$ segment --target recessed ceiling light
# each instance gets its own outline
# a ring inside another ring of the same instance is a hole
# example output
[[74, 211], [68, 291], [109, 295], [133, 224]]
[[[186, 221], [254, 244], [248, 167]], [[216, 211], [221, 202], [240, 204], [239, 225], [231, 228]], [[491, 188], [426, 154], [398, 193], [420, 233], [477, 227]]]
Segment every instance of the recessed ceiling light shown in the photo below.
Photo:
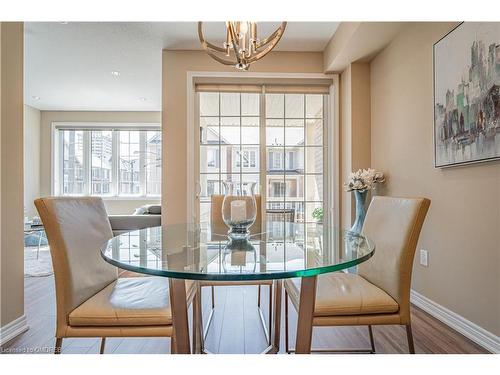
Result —
[[116, 77], [120, 76], [120, 72], [118, 71], [111, 71], [111, 75], [115, 76]]
[[144, 102], [148, 100], [147, 99], [146, 97], [140, 97], [139, 100]]
[[32, 96], [32, 99], [36, 100], [40, 100], [40, 97], [38, 96]]

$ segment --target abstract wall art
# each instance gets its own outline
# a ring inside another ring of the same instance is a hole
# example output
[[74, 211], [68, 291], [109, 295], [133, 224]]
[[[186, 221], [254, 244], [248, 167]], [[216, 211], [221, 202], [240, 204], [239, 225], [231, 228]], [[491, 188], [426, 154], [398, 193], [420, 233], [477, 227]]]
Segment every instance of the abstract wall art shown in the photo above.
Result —
[[500, 23], [466, 22], [458, 26], [434, 44], [434, 125], [435, 167], [444, 167], [500, 159]]

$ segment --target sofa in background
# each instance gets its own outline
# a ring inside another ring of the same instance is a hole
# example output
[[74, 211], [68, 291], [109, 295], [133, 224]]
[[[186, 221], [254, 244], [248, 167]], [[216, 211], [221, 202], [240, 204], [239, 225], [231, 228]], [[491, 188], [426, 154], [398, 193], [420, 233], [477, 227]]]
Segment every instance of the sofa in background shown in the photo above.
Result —
[[146, 205], [136, 209], [134, 213], [130, 215], [108, 215], [108, 216], [114, 236], [131, 231], [150, 227], [161, 226], [161, 205]]

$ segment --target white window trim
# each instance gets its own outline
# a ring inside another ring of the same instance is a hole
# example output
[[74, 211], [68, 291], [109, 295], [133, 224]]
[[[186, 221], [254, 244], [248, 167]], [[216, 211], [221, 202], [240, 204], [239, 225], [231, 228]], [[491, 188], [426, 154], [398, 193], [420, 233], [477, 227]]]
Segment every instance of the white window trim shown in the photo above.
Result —
[[[57, 195], [62, 196], [60, 189], [61, 183], [60, 179], [62, 167], [62, 159], [59, 152], [62, 148], [62, 138], [57, 136], [59, 129], [71, 129], [98, 130], [111, 129], [151, 131], [162, 131], [161, 123], [141, 122], [128, 123], [124, 122], [51, 122], [51, 195]], [[140, 186], [140, 195], [121, 195], [99, 196], [104, 200], [154, 200], [160, 198], [162, 194], [154, 195], [145, 195], [146, 183], [146, 176], [145, 169], [141, 167]], [[119, 169], [118, 132], [113, 132], [113, 137], [112, 158], [113, 162], [112, 171], [112, 191], [118, 192]], [[87, 177], [84, 182], [84, 196], [91, 196], [91, 184], [89, 184], [91, 174], [90, 159], [90, 154], [84, 145], [84, 157], [86, 162], [84, 165], [84, 173]], [[139, 153], [139, 164], [145, 165], [145, 157], [144, 153]], [[83, 143], [90, 142], [90, 132], [86, 133], [87, 140]], [[141, 141], [144, 139], [144, 133], [141, 133]], [[142, 152], [143, 145], [142, 141], [140, 145]]]
[[[324, 135], [327, 139], [327, 145], [323, 165], [323, 169], [334, 173], [325, 173], [325, 182], [324, 204], [326, 209], [325, 224], [340, 225], [340, 211], [339, 207], [340, 187], [340, 179], [339, 118], [339, 74], [305, 73], [271, 73], [245, 72], [246, 79], [260, 79], [305, 80], [310, 81], [327, 79], [331, 81], [328, 104], [328, 115], [324, 120]], [[241, 79], [241, 72], [223, 72], [187, 71], [187, 166], [196, 165], [196, 149], [199, 145], [198, 112], [198, 105], [195, 87], [196, 80], [205, 78], [214, 79]], [[187, 174], [187, 222], [192, 223], [197, 223], [198, 219], [197, 201], [200, 193], [201, 187], [198, 181], [199, 168], [193, 168], [192, 173]], [[266, 189], [261, 189], [263, 210], [266, 199]], [[261, 126], [261, 138], [265, 139], [265, 128]], [[265, 152], [259, 159], [265, 160]]]

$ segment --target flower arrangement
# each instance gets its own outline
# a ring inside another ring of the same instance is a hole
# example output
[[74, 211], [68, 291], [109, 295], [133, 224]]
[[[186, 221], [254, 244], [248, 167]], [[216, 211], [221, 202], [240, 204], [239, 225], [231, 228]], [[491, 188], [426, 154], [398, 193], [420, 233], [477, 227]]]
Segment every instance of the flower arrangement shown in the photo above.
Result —
[[384, 182], [385, 178], [383, 173], [370, 168], [368, 169], [359, 169], [358, 171], [350, 173], [348, 181], [345, 185], [346, 191], [355, 191], [364, 192], [375, 188], [375, 184]]

